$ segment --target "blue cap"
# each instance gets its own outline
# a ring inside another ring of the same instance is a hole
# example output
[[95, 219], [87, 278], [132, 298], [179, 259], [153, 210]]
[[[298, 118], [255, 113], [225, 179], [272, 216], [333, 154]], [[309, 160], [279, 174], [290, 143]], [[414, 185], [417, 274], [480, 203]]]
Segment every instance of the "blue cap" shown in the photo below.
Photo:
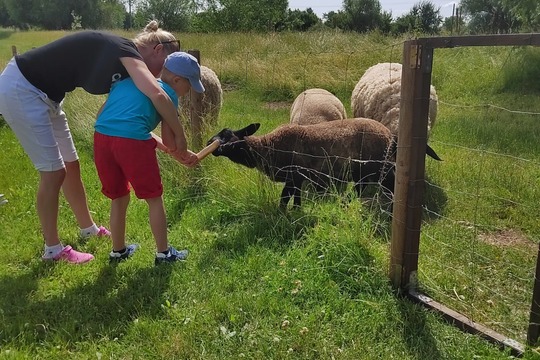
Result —
[[176, 75], [183, 77], [188, 79], [190, 83], [193, 90], [199, 93], [203, 93], [205, 90], [203, 85], [201, 81], [201, 72], [200, 67], [196, 58], [190, 54], [181, 51], [177, 51], [167, 56], [165, 60], [164, 67]]

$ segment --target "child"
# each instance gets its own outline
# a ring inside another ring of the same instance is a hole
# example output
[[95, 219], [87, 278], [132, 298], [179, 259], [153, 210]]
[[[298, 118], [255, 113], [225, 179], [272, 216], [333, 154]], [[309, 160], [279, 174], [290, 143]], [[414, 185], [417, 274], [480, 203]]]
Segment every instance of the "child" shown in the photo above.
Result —
[[[182, 149], [175, 148], [177, 144], [185, 144], [186, 140], [183, 131], [179, 140], [166, 123], [161, 122], [163, 139], [151, 133], [162, 120], [152, 103], [135, 85], [131, 78], [113, 84], [108, 98], [97, 118], [94, 137], [94, 154], [96, 167], [101, 181], [103, 194], [112, 200], [110, 218], [113, 248], [109, 256], [110, 262], [117, 262], [130, 258], [139, 246], [135, 244], [126, 245], [125, 240], [126, 212], [130, 199], [130, 183], [138, 198], [146, 200], [148, 204], [150, 225], [156, 244], [157, 251], [154, 264], [186, 260], [188, 253], [187, 249], [179, 251], [168, 245], [166, 216], [162, 196], [163, 190], [156, 153], [156, 147], [170, 154], [176, 158], [186, 158], [186, 153], [181, 153]], [[191, 88], [200, 93], [205, 91], [200, 79], [200, 67], [195, 57], [187, 53], [178, 51], [166, 57], [161, 77], [158, 81], [177, 107], [178, 97], [186, 95]], [[189, 150], [183, 150], [189, 153], [191, 161], [182, 163], [190, 168], [198, 163], [196, 155]]]

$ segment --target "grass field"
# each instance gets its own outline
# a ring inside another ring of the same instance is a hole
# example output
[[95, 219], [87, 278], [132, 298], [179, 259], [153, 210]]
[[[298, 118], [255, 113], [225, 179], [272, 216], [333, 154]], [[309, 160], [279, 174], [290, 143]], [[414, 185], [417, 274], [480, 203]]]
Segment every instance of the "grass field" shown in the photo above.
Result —
[[[40, 260], [43, 243], [35, 210], [35, 195], [38, 176], [8, 126], [0, 119], [0, 191], [10, 201], [0, 209], [0, 358], [12, 359], [238, 359], [507, 359], [510, 354], [478, 337], [461, 332], [433, 313], [395, 295], [388, 277], [391, 215], [375, 202], [352, 200], [350, 194], [321, 197], [307, 193], [301, 209], [282, 212], [277, 207], [281, 187], [253, 170], [241, 167], [223, 158], [207, 157], [198, 169], [186, 169], [160, 153], [171, 244], [191, 250], [188, 262], [171, 266], [153, 267], [154, 243], [149, 229], [146, 203], [133, 197], [128, 212], [127, 239], [142, 245], [135, 257], [113, 268], [108, 263], [109, 241], [94, 238], [86, 242], [77, 239], [77, 224], [62, 198], [59, 225], [62, 242], [93, 253], [97, 258], [87, 265], [45, 264]], [[439, 113], [429, 143], [445, 161], [427, 161], [426, 215], [422, 228], [419, 271], [420, 288], [434, 298], [520, 342], [525, 342], [540, 229], [537, 213], [540, 184], [540, 114], [540, 53], [534, 48], [483, 48], [440, 49], [435, 52], [432, 82], [439, 96]], [[202, 139], [206, 139], [224, 127], [239, 128], [253, 122], [261, 122], [260, 135], [288, 122], [290, 104], [304, 88], [324, 87], [337, 95], [350, 113], [350, 93], [366, 68], [379, 62], [400, 62], [404, 39], [327, 32], [294, 34], [177, 34], [184, 49], [200, 49], [202, 63], [216, 71], [226, 92], [218, 124], [206, 126]], [[105, 98], [77, 90], [66, 97], [65, 106], [81, 160], [91, 210], [97, 222], [108, 225], [109, 202], [102, 194], [92, 158], [92, 125], [96, 113]], [[0, 68], [9, 61], [12, 44], [21, 52], [63, 36], [63, 32], [13, 32], [0, 30]], [[528, 348], [523, 358], [540, 359], [535, 349]]]

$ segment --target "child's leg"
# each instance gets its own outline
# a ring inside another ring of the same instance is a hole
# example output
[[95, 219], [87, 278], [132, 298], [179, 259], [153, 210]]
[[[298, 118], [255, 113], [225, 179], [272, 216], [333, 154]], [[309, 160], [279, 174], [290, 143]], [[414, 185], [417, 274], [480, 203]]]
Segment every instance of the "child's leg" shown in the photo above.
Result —
[[151, 230], [154, 236], [156, 242], [157, 252], [162, 252], [167, 251], [168, 247], [167, 233], [167, 229], [166, 216], [162, 196], [146, 199], [149, 207], [149, 218], [150, 222]]
[[112, 200], [110, 218], [111, 238], [112, 236], [113, 250], [116, 251], [120, 251], [126, 247], [125, 241], [125, 237], [126, 219], [127, 209], [130, 199], [130, 193], [122, 197]]

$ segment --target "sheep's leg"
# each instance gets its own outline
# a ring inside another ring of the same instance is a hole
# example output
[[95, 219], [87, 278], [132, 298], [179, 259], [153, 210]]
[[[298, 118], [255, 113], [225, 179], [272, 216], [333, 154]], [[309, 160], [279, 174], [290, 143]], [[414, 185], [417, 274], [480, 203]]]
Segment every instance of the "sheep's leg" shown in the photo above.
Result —
[[299, 187], [295, 186], [293, 187], [294, 205], [296, 207], [300, 207], [301, 205], [301, 184]]
[[[295, 196], [295, 190], [294, 183], [291, 181], [287, 182], [286, 182], [281, 194], [280, 203], [280, 207], [282, 208], [286, 208], [289, 202], [291, 197]], [[296, 204], [296, 199], [295, 202]]]
[[360, 182], [356, 182], [354, 186], [356, 192], [358, 197], [360, 198], [362, 193], [366, 186], [366, 184]]
[[393, 192], [394, 194], [395, 178], [395, 173], [394, 169], [390, 169], [386, 174], [383, 174], [384, 178], [382, 180], [381, 184], [383, 188], [383, 192], [388, 193], [389, 193], [391, 199]]

